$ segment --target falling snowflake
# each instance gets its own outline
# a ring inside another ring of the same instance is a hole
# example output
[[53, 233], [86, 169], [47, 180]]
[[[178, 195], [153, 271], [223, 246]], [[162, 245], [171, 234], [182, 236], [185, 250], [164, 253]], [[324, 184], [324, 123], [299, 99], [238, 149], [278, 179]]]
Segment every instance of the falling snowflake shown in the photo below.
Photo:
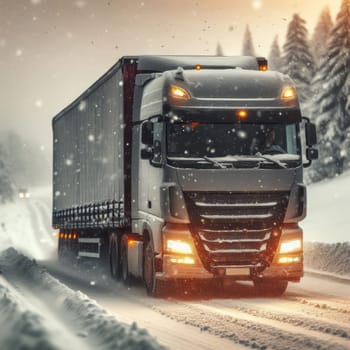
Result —
[[42, 108], [43, 106], [43, 101], [40, 99], [39, 99], [35, 101], [35, 106], [38, 108]]
[[19, 57], [23, 55], [23, 50], [19, 48], [15, 51], [17, 52], [15, 53], [17, 57]]
[[81, 101], [80, 102], [78, 106], [78, 110], [80, 111], [84, 111], [85, 110], [87, 106], [87, 102], [83, 100]]
[[86, 5], [86, 2], [82, 0], [78, 0], [80, 1], [75, 1], [75, 6], [81, 9], [82, 7], [83, 9]]
[[88, 139], [90, 142], [94, 142], [95, 140], [95, 136], [93, 134], [89, 134], [91, 135], [88, 135]]
[[258, 10], [261, 9], [263, 4], [262, 5], [262, 0], [253, 0], [252, 2], [252, 6], [254, 10]]

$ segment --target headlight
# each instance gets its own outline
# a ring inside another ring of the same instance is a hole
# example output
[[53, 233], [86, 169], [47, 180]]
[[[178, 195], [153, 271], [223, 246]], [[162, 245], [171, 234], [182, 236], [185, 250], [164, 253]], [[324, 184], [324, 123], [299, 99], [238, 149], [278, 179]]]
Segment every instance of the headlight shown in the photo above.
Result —
[[282, 254], [295, 252], [303, 250], [302, 249], [302, 244], [301, 239], [294, 239], [296, 240], [291, 240], [282, 242], [280, 246], [280, 250], [279, 253]]
[[168, 239], [166, 242], [166, 250], [171, 253], [190, 254], [192, 254], [192, 249], [189, 243], [179, 240]]

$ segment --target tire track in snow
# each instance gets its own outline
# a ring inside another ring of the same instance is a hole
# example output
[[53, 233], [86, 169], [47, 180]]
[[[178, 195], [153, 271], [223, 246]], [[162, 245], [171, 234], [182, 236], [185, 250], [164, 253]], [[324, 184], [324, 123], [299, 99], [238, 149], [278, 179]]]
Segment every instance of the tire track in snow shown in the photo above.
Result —
[[[334, 323], [317, 318], [313, 315], [301, 315], [295, 312], [295, 311], [287, 313], [280, 310], [275, 312], [269, 311], [261, 307], [260, 303], [258, 301], [255, 305], [250, 303], [249, 306], [245, 302], [241, 300], [237, 302], [217, 301], [210, 301], [205, 304], [218, 308], [221, 310], [228, 310], [230, 315], [234, 310], [241, 313], [245, 313], [252, 316], [264, 319], [276, 321], [289, 325], [302, 328], [302, 332], [306, 329], [312, 331], [319, 332], [323, 334], [329, 335], [343, 339], [350, 340], [350, 328], [345, 325], [339, 325], [338, 323]], [[274, 301], [271, 301], [272, 307], [273, 310]], [[350, 346], [350, 342], [348, 342], [349, 348]]]
[[[332, 350], [349, 349], [350, 342], [345, 342], [341, 339], [334, 341], [326, 340], [324, 334], [315, 332], [311, 334], [294, 333], [295, 329], [287, 330], [290, 326], [281, 328], [277, 325], [272, 326], [267, 320], [251, 316], [236, 312], [237, 316], [229, 315], [225, 310], [200, 304], [187, 304], [176, 302], [154, 306], [153, 309], [170, 318], [175, 319], [181, 322], [195, 326], [206, 332], [232, 340], [234, 343], [257, 349], [285, 349], [296, 350], [305, 349]], [[298, 328], [299, 331], [303, 329]]]
[[323, 299], [318, 300], [314, 298], [308, 297], [290, 297], [287, 299], [296, 302], [311, 310], [312, 313], [316, 313], [320, 315], [326, 314], [335, 319], [340, 319], [346, 322], [350, 323], [350, 302], [348, 301], [325, 300]]

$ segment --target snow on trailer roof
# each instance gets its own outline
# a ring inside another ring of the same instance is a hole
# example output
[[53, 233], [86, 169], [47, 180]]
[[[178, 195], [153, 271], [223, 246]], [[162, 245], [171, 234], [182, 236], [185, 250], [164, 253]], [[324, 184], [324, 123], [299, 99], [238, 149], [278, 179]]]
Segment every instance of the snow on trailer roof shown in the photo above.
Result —
[[148, 55], [142, 55], [140, 56], [123, 56], [103, 75], [93, 84], [71, 103], [56, 115], [52, 121], [52, 125], [62, 116], [67, 112], [76, 106], [106, 81], [125, 64], [133, 62], [137, 63], [138, 72], [163, 72], [169, 70], [173, 70], [182, 67], [185, 69], [195, 69], [198, 64], [203, 68], [221, 68], [219, 69], [240, 68], [250, 70], [259, 70], [259, 63], [266, 63], [267, 61], [263, 58], [248, 56], [206, 56], [202, 55], [194, 56], [190, 56], [182, 55], [178, 56], [166, 55], [162, 56]]

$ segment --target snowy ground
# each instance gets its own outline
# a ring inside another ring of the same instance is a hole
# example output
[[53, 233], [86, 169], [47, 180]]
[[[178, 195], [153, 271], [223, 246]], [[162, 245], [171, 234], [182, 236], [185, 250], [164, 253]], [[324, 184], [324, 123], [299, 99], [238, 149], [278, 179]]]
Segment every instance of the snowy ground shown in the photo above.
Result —
[[337, 178], [330, 180], [326, 180], [312, 185], [308, 187], [308, 191], [307, 218], [301, 223], [304, 230], [304, 240], [309, 241], [328, 243], [350, 242], [350, 218], [349, 214], [350, 194], [350, 171], [348, 171]]
[[[165, 346], [171, 349], [191, 349], [196, 350], [224, 348], [289, 349], [350, 349], [350, 279], [336, 280], [325, 275], [307, 274], [300, 284], [291, 284], [284, 298], [260, 298], [250, 284], [233, 284], [220, 291], [213, 285], [198, 292], [185, 291], [181, 298], [177, 297], [160, 300], [147, 297], [142, 283], [136, 282], [126, 287], [113, 281], [101, 266], [82, 262], [73, 266], [62, 266], [57, 263], [56, 252], [57, 239], [50, 226], [50, 215], [49, 188], [31, 190], [31, 198], [0, 206], [0, 292], [0, 350], [26, 349], [30, 350], [63, 349], [71, 348], [78, 349], [161, 349]], [[350, 198], [350, 172], [334, 180], [310, 186], [308, 190], [308, 218], [303, 224], [305, 239], [310, 242], [305, 244], [308, 268], [349, 276], [349, 244], [350, 222], [346, 220], [346, 206]], [[334, 233], [329, 230], [333, 227], [338, 227]]]

